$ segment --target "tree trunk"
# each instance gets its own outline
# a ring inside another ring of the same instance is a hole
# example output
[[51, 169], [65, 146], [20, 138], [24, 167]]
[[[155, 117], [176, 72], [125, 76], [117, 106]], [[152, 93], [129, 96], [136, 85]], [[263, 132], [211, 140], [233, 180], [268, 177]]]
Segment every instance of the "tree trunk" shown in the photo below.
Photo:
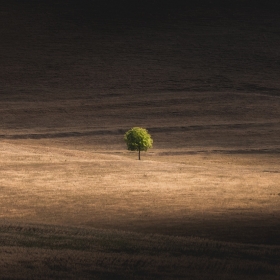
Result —
[[139, 150], [139, 161], [140, 159], [140, 148]]

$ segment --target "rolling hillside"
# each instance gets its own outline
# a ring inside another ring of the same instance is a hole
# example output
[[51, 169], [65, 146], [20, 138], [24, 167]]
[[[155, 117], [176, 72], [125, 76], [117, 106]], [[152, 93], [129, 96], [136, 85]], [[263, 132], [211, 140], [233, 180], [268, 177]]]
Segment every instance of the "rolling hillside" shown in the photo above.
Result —
[[[160, 4], [156, 1], [13, 1], [0, 1], [0, 170], [0, 279], [246, 279], [278, 280], [280, 276], [280, 172], [279, 168], [280, 104], [280, 34], [279, 3], [275, 1], [185, 1], [164, 1]], [[154, 140], [154, 146], [138, 162], [136, 154], [126, 151], [123, 135], [131, 126], [141, 126], [148, 129]]]

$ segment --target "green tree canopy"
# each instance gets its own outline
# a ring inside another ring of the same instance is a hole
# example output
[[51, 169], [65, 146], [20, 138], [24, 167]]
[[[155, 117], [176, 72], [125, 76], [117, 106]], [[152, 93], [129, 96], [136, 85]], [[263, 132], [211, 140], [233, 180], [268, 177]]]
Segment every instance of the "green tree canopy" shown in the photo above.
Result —
[[147, 149], [152, 147], [153, 142], [153, 138], [152, 140], [151, 136], [146, 129], [138, 127], [133, 127], [125, 133], [124, 138], [125, 141], [127, 145], [128, 150], [133, 151], [138, 151], [139, 153], [139, 161], [140, 159], [140, 152], [143, 151], [147, 151]]

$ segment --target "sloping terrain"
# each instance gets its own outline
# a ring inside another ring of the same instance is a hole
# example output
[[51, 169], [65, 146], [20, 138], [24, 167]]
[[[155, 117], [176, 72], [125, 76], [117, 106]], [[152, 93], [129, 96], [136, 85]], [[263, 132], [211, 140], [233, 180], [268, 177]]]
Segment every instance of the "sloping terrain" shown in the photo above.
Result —
[[[201, 1], [180, 3], [176, 1], [159, 5], [154, 1], [106, 1], [15, 1], [0, 1], [0, 48], [0, 141], [0, 279], [223, 279], [279, 279], [280, 197], [279, 143], [280, 129], [280, 20], [278, 15], [279, 3], [275, 1]], [[143, 154], [143, 160], [138, 161], [136, 155], [127, 151], [123, 139], [124, 132], [133, 125], [148, 128], [154, 140], [154, 148]]]
[[[222, 8], [218, 5], [209, 5], [203, 9], [198, 5], [193, 7], [188, 4], [179, 11], [150, 11], [148, 5], [138, 17], [132, 12], [126, 11], [127, 16], [107, 14], [105, 9], [99, 11], [95, 4], [89, 5], [89, 2], [96, 3], [98, 1], [82, 1], [77, 7], [58, 1], [41, 4], [37, 1], [2, 1], [1, 20], [1, 92], [20, 99], [35, 98], [37, 101], [50, 98], [91, 97], [99, 95], [123, 94], [127, 96], [160, 93], [168, 91], [177, 92], [201, 92], [205, 91], [240, 92], [263, 92], [271, 94], [279, 94], [279, 20], [277, 9], [257, 9], [256, 3], [251, 7], [231, 7], [226, 5]], [[179, 5], [175, 1], [173, 7]], [[124, 6], [118, 10], [126, 10]], [[108, 2], [108, 11], [111, 6]]]
[[0, 229], [6, 245], [0, 247], [1, 259], [1, 279], [10, 279], [11, 272], [17, 279], [117, 279], [225, 279], [238, 279], [246, 274], [246, 279], [275, 279], [280, 272], [274, 260], [279, 257], [279, 248], [254, 245], [247, 245], [235, 243], [215, 242], [206, 239], [177, 237], [162, 235], [145, 235], [137, 233], [67, 227], [34, 225], [2, 225]]
[[134, 279], [206, 279], [272, 279], [277, 279], [279, 275], [279, 231], [279, 157], [273, 153], [232, 154], [196, 153], [175, 149], [169, 151], [157, 149], [144, 155], [145, 160], [137, 161], [135, 153], [99, 150], [99, 152], [88, 150], [81, 143], [74, 147], [38, 140], [18, 140], [12, 143], [6, 140], [1, 143], [1, 222], [0, 226], [1, 238], [1, 275], [3, 279], [28, 279], [32, 278], [55, 279], [74, 279], [78, 277], [84, 279], [122, 279], [127, 277]]

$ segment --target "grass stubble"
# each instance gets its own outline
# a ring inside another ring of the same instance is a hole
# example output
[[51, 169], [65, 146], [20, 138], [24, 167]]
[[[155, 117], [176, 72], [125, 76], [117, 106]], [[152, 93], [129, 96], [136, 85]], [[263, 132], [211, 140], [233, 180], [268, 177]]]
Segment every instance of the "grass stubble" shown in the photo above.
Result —
[[[9, 1], [1, 4], [1, 56], [0, 137], [0, 279], [265, 279], [278, 280], [280, 276], [280, 219], [279, 122], [280, 118], [279, 93], [279, 17], [277, 13], [263, 9], [222, 9], [212, 6], [205, 9], [188, 7], [175, 15], [168, 11], [164, 20], [157, 16], [158, 7], [145, 17], [145, 25], [131, 18], [95, 18], [82, 6], [65, 5], [61, 2], [51, 5]], [[143, 160], [138, 161], [136, 154], [126, 151], [122, 136], [131, 126], [141, 126], [148, 129], [154, 140], [154, 148], [143, 154]]]
[[74, 138], [50, 140], [3, 140], [1, 150], [1, 274], [3, 279], [74, 279], [78, 278], [91, 279], [181, 279], [276, 279], [279, 275], [279, 185], [278, 154], [263, 153], [200, 152], [184, 149], [153, 149], [142, 155], [144, 160], [138, 161], [135, 154], [124, 150], [118, 142], [113, 150], [103, 148], [95, 149], [81, 143], [88, 143], [89, 139]]

